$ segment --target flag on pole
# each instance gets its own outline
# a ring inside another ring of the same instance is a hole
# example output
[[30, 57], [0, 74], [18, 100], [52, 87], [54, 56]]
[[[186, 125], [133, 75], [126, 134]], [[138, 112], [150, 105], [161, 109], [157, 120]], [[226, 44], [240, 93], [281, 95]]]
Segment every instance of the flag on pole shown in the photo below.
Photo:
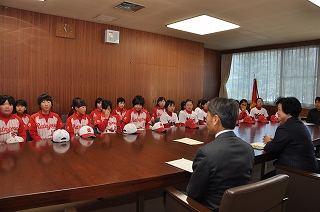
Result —
[[256, 102], [257, 98], [259, 98], [258, 90], [257, 85], [257, 80], [258, 79], [254, 78], [253, 83], [252, 95], [252, 99], [250, 107], [250, 109], [256, 106]]

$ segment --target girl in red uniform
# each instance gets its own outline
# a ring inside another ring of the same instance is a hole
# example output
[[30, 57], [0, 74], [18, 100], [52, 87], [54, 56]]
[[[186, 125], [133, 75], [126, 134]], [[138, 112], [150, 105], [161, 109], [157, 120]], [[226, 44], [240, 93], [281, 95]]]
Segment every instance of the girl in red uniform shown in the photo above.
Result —
[[5, 142], [9, 139], [16, 136], [19, 136], [26, 140], [26, 134], [25, 125], [21, 118], [12, 113], [13, 111], [15, 101], [13, 97], [11, 96], [5, 95], [1, 95], [0, 98], [0, 143], [4, 143]]
[[166, 99], [163, 97], [159, 97], [157, 101], [157, 105], [156, 106], [153, 110], [153, 112], [152, 116], [154, 119], [159, 118], [160, 118], [160, 117], [165, 111], [165, 107]]
[[66, 122], [66, 130], [69, 132], [70, 136], [70, 137], [75, 136], [79, 136], [79, 129], [83, 126], [91, 126], [92, 120], [91, 122], [91, 118], [86, 114], [86, 103], [83, 99], [79, 98], [75, 98], [73, 101], [72, 109], [73, 107], [74, 109], [74, 110], [73, 114], [69, 117], [68, 118]]
[[112, 104], [111, 101], [107, 100], [103, 100], [101, 105], [102, 107], [102, 115], [98, 117], [96, 117], [95, 125], [94, 126], [99, 130], [97, 131], [103, 134], [108, 133], [112, 133], [121, 132], [120, 118], [119, 115], [112, 115], [111, 112], [112, 108]]
[[102, 98], [97, 98], [95, 101], [95, 108], [97, 108], [90, 113], [90, 117], [92, 121], [93, 125], [95, 121], [95, 119], [98, 115], [99, 118], [102, 114], [102, 111], [101, 104], [103, 100]]
[[140, 129], [144, 130], [144, 129], [148, 130], [150, 126], [151, 120], [151, 118], [149, 113], [144, 107], [143, 109], [144, 103], [144, 99], [142, 96], [138, 95], [132, 99], [133, 108], [127, 111], [122, 121], [121, 126], [122, 128], [122, 130], [127, 123], [132, 123], [138, 128], [136, 129]]
[[58, 129], [62, 129], [64, 125], [59, 115], [51, 111], [52, 105], [53, 107], [52, 101], [52, 97], [47, 94], [43, 94], [39, 96], [37, 101], [40, 108], [40, 111], [32, 115], [31, 117], [29, 129], [30, 134], [33, 140], [38, 141], [38, 140], [47, 139], [52, 139], [53, 135], [53, 132]]

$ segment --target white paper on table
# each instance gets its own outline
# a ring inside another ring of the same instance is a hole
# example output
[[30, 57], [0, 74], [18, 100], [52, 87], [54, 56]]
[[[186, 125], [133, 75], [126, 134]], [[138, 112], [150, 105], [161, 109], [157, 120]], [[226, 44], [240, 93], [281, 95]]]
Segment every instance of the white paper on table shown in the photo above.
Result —
[[314, 125], [316, 124], [312, 123], [303, 122], [304, 124], [308, 126], [309, 125]]
[[265, 145], [265, 143], [261, 142], [254, 142], [256, 143], [251, 143], [251, 146], [255, 149], [263, 150]]
[[168, 164], [176, 167], [182, 169], [191, 173], [193, 172], [192, 167], [192, 165], [193, 161], [186, 159], [182, 158], [180, 159], [167, 162], [166, 163]]
[[184, 143], [190, 145], [194, 145], [203, 144], [203, 142], [199, 141], [189, 138], [184, 138], [180, 139], [176, 139], [173, 141]]

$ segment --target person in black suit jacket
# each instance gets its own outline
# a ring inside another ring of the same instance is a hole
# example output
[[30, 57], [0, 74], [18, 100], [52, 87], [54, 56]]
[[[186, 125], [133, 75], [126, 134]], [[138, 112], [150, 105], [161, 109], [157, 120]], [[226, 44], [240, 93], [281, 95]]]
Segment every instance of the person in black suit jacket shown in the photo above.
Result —
[[[264, 149], [271, 153], [277, 153], [278, 157], [276, 163], [299, 169], [311, 172], [318, 172], [319, 170], [318, 163], [315, 156], [314, 146], [312, 142], [310, 133], [305, 125], [298, 117], [302, 109], [300, 101], [294, 97], [288, 97], [286, 98], [279, 98], [276, 103], [278, 108], [278, 119], [283, 123], [276, 130], [274, 138], [271, 136], [267, 136], [267, 135], [263, 137], [263, 142], [266, 143]], [[275, 171], [266, 174], [265, 178], [272, 177], [270, 176], [275, 175]]]
[[315, 108], [311, 109], [308, 113], [306, 120], [307, 124], [308, 123], [320, 124], [320, 97], [316, 97], [315, 100]]
[[233, 131], [235, 127], [239, 112], [239, 107], [237, 102], [233, 99], [219, 98], [215, 98], [209, 102], [208, 106], [207, 121], [207, 127], [209, 132], [215, 134], [215, 139], [209, 143], [199, 148], [193, 162], [193, 172], [187, 187], [187, 195], [210, 209], [214, 211], [218, 211], [224, 191], [232, 187], [246, 184], [249, 182], [254, 162], [254, 152], [252, 148], [249, 144], [237, 137]]

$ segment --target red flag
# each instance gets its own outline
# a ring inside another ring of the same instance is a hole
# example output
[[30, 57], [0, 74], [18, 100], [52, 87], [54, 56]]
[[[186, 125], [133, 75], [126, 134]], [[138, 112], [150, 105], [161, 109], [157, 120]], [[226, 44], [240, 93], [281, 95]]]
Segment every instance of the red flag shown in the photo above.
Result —
[[252, 95], [252, 99], [250, 107], [250, 109], [256, 106], [256, 101], [258, 97], [259, 99], [257, 84], [257, 80], [258, 79], [254, 78], [253, 83]]

